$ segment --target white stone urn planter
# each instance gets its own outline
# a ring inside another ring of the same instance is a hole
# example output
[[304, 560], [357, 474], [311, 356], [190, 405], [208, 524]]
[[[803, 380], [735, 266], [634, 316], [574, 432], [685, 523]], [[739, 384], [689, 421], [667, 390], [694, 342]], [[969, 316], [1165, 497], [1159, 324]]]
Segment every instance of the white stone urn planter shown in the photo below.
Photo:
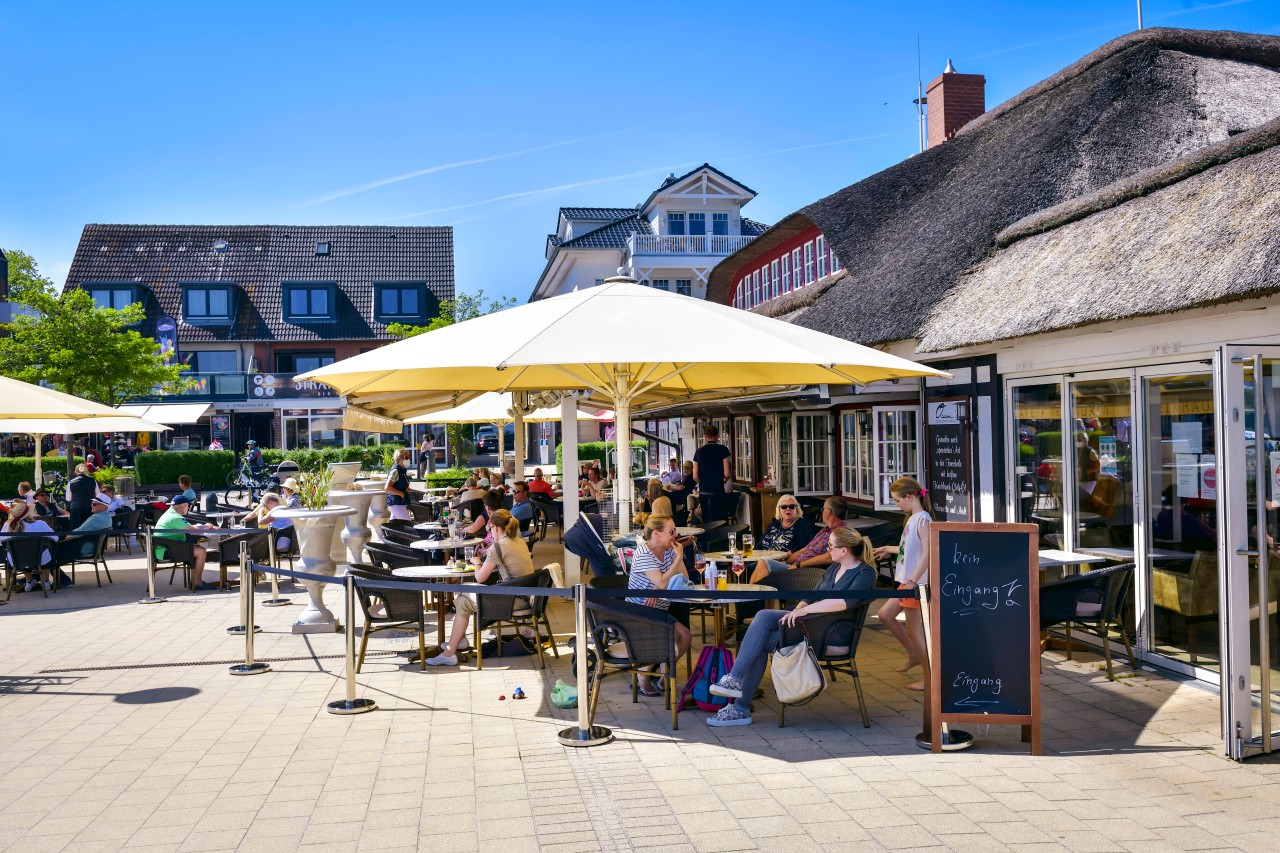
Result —
[[329, 500], [330, 506], [347, 506], [354, 509], [354, 513], [345, 517], [345, 523], [337, 532], [332, 544], [331, 556], [336, 563], [365, 563], [364, 547], [370, 541], [371, 533], [368, 522], [371, 501], [375, 493], [371, 491], [357, 490], [330, 491]]
[[[332, 577], [336, 575], [337, 563], [331, 557], [332, 545], [339, 520], [356, 512], [354, 508], [347, 506], [328, 506], [320, 510], [298, 509], [277, 510], [276, 517], [292, 519], [298, 536], [300, 553], [297, 568], [301, 572]], [[309, 596], [309, 603], [292, 627], [293, 634], [320, 633], [332, 633], [339, 630], [338, 619], [324, 604], [324, 589], [328, 584], [312, 581], [301, 581]]]
[[351, 488], [359, 472], [361, 466], [361, 462], [340, 462], [336, 463], [329, 463], [327, 467], [331, 473], [330, 488], [331, 492]]
[[367, 524], [373, 541], [381, 543], [385, 541], [382, 532], [382, 525], [391, 518], [387, 503], [387, 496], [384, 479], [362, 479], [355, 482], [371, 497], [367, 517]]

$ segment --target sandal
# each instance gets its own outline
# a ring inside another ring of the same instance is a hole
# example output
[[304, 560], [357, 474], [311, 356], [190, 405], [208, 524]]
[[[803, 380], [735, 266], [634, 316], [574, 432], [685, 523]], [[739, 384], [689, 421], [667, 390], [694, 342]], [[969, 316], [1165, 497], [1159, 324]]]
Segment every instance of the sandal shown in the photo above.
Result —
[[650, 678], [650, 683], [648, 687], [641, 686], [639, 689], [639, 694], [649, 697], [656, 697], [665, 695], [665, 686], [661, 677]]
[[201, 583], [193, 588], [193, 591], [214, 591], [220, 589], [219, 583]]

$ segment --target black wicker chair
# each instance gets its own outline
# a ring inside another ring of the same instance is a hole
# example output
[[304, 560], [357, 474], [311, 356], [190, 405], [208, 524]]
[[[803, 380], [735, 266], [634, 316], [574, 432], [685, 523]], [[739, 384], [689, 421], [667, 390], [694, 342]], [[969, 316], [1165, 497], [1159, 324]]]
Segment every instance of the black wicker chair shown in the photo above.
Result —
[[272, 537], [274, 545], [276, 568], [280, 568], [284, 560], [288, 560], [290, 570], [294, 570], [294, 558], [300, 556], [300, 545], [295, 527], [290, 525], [286, 527], [272, 529]]
[[[473, 635], [472, 643], [475, 653], [477, 670], [483, 669], [483, 654], [480, 639], [482, 630], [496, 626], [498, 638], [497, 650], [500, 657], [502, 646], [502, 625], [512, 625], [517, 631], [524, 626], [532, 627], [536, 636], [534, 640], [541, 668], [545, 669], [541, 621], [545, 622], [545, 610], [547, 598], [534, 597], [533, 602], [523, 597], [504, 595], [500, 596], [480, 594], [477, 598], [477, 613], [472, 625]], [[548, 569], [542, 568], [529, 575], [505, 580], [493, 586], [550, 589], [553, 585], [552, 577]]]
[[169, 582], [172, 586], [177, 569], [181, 568], [184, 574], [183, 585], [188, 588], [193, 587], [193, 575], [196, 562], [196, 548], [199, 544], [188, 539], [178, 540], [158, 536], [153, 539], [153, 547], [163, 550], [164, 556], [155, 556], [153, 564], [155, 573], [169, 567], [171, 571]]
[[727, 522], [723, 520], [714, 520], [703, 524], [693, 525], [702, 528], [704, 532], [696, 537], [696, 541], [699, 549], [703, 551], [715, 550], [708, 545], [715, 542], [717, 538], [715, 532], [721, 528], [727, 526]]
[[548, 527], [553, 524], [557, 527], [558, 540], [563, 541], [563, 523], [560, 505], [552, 501], [531, 495], [530, 499], [541, 514], [541, 521], [540, 538], [545, 539]]
[[[31, 579], [40, 580], [40, 568], [49, 569], [54, 590], [57, 591], [59, 574], [56, 566], [51, 562], [42, 564], [42, 558], [45, 551], [52, 551], [54, 544], [48, 538], [25, 535], [8, 538], [4, 544], [7, 554], [8, 579], [6, 601], [10, 598], [19, 572], [26, 573]], [[48, 599], [48, 591], [41, 587], [44, 597]]]
[[[76, 565], [87, 564], [93, 567], [98, 588], [102, 587], [100, 571], [106, 571], [108, 582], [113, 583], [105, 557], [105, 550], [112, 533], [108, 530], [95, 534], [83, 534], [79, 536], [73, 536], [66, 544], [75, 546], [69, 548], [68, 558], [62, 562], [64, 566], [69, 566], [73, 586], [76, 582]], [[83, 541], [87, 538], [95, 538], [93, 550], [87, 555], [82, 553]]]
[[114, 540], [116, 552], [120, 551], [122, 544], [130, 555], [132, 554], [131, 546], [133, 534], [117, 531], [132, 531], [140, 529], [144, 513], [143, 509], [134, 509], [127, 512], [120, 512], [112, 517], [112, 531], [110, 538]]
[[433, 509], [414, 500], [410, 502], [407, 506], [412, 517], [412, 523], [420, 523], [433, 520], [434, 514]]
[[590, 719], [594, 720], [603, 679], [618, 673], [626, 672], [632, 675], [632, 702], [638, 702], [638, 673], [642, 667], [657, 666], [663, 677], [666, 707], [672, 712], [672, 730], [678, 730], [678, 706], [675, 700], [676, 682], [675, 619], [665, 611], [617, 600], [608, 603], [587, 601], [588, 625], [595, 648], [595, 667], [589, 687]]
[[[864, 727], [871, 727], [855, 657], [871, 601], [851, 601], [847, 610], [802, 617], [799, 629], [784, 629], [781, 640], [782, 646], [789, 646], [807, 636], [813, 651], [833, 682], [837, 680], [836, 675], [839, 671], [850, 676], [854, 686]], [[785, 727], [786, 703], [778, 702], [778, 726]]]
[[[219, 585], [224, 588], [228, 585], [227, 578], [227, 566], [239, 567], [241, 542], [248, 543], [248, 557], [252, 563], [264, 564], [268, 562], [270, 557], [270, 546], [268, 537], [273, 533], [268, 527], [259, 529], [249, 529], [244, 533], [226, 537], [219, 544], [217, 555], [219, 567]], [[244, 577], [239, 581], [244, 583]]]
[[[356, 593], [364, 614], [364, 624], [355, 672], [360, 673], [366, 653], [369, 637], [378, 631], [399, 630], [415, 626], [418, 634], [420, 669], [426, 670], [425, 614], [420, 594], [410, 590], [382, 589], [357, 583]], [[369, 565], [356, 563], [349, 566], [348, 573], [359, 579], [376, 582], [397, 580], [390, 570]], [[376, 615], [371, 611], [380, 605], [383, 612]]]
[[428, 552], [389, 542], [381, 543], [371, 542], [366, 545], [366, 550], [371, 560], [376, 566], [391, 570], [398, 568], [415, 567], [429, 565]]
[[1124, 624], [1124, 617], [1135, 563], [1126, 563], [1079, 574], [1040, 586], [1040, 617], [1042, 633], [1061, 623], [1065, 628], [1068, 660], [1072, 659], [1071, 627], [1074, 622], [1093, 629], [1101, 641], [1109, 679], [1115, 679], [1109, 637], [1110, 629], [1113, 624], [1117, 626], [1132, 667], [1136, 670], [1138, 666]]

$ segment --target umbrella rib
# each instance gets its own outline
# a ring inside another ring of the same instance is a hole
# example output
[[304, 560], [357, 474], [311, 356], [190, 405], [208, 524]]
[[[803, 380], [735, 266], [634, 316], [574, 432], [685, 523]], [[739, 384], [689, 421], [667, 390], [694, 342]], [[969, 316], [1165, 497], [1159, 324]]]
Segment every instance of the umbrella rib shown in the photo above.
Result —
[[580, 383], [590, 389], [599, 391], [606, 394], [612, 394], [607, 385], [601, 385], [593, 373], [588, 370], [589, 379], [580, 375], [566, 365], [557, 365], [558, 369], [567, 375], [572, 379]]
[[523, 375], [527, 371], [529, 366], [526, 365], [521, 367], [508, 383], [505, 384], [499, 391], [499, 393], [508, 393], [512, 385], [516, 383]]
[[826, 368], [836, 375], [846, 380], [854, 385], [863, 386], [869, 383], [861, 381], [838, 369], [833, 365], [828, 365]]
[[633, 395], [637, 395], [648, 392], [651, 389], [661, 385], [673, 377], [679, 376], [683, 385], [688, 389], [688, 385], [683, 378], [683, 374], [688, 370], [700, 364], [696, 362], [692, 362], [682, 365], [673, 363], [673, 370], [665, 374], [656, 380], [636, 389]]

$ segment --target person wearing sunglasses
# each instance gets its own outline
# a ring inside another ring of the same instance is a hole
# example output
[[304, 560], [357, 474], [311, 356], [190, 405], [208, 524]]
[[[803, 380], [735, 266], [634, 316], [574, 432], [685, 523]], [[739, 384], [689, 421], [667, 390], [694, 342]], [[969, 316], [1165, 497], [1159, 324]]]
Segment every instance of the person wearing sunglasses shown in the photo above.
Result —
[[760, 550], [781, 550], [789, 553], [798, 549], [813, 538], [816, 532], [811, 522], [802, 516], [798, 501], [793, 495], [785, 494], [779, 499], [775, 513], [775, 518], [767, 527], [757, 545]]

